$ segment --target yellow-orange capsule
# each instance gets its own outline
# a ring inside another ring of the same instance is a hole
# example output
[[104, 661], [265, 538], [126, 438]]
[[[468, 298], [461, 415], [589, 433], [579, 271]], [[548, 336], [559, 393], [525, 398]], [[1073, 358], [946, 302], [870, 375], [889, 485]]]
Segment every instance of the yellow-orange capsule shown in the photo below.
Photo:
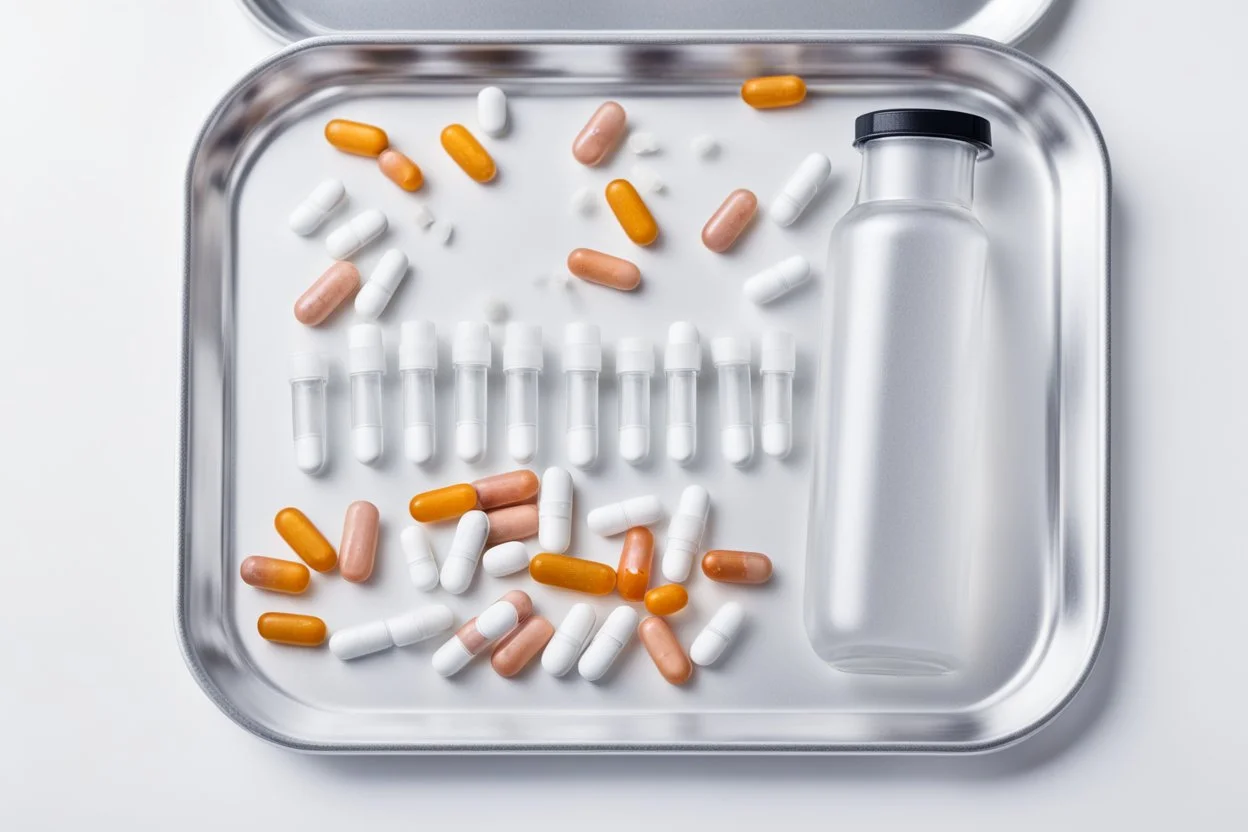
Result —
[[261, 615], [258, 620], [257, 627], [259, 634], [268, 641], [295, 646], [317, 646], [324, 642], [328, 631], [323, 620], [314, 616], [276, 612], [269, 612]]
[[624, 291], [634, 290], [640, 285], [642, 276], [638, 267], [628, 260], [587, 248], [579, 248], [572, 251], [567, 258], [567, 267], [573, 275], [589, 282]]
[[519, 469], [487, 477], [474, 481], [472, 485], [477, 494], [479, 508], [486, 511], [532, 501], [537, 495], [540, 483], [536, 473], [527, 469]]
[[616, 587], [616, 571], [606, 564], [574, 557], [544, 552], [538, 554], [530, 561], [529, 570], [531, 577], [539, 583], [595, 595], [607, 595]]
[[758, 202], [754, 193], [746, 189], [736, 189], [729, 195], [706, 223], [701, 234], [704, 245], [713, 252], [722, 253], [729, 250], [753, 219], [757, 211]]
[[741, 98], [749, 105], [757, 109], [768, 109], [788, 107], [799, 104], [805, 99], [807, 90], [805, 82], [799, 77], [794, 75], [754, 77], [743, 83], [741, 90]]
[[682, 585], [673, 583], [656, 587], [646, 592], [644, 596], [644, 603], [647, 610], [653, 615], [660, 616], [671, 615], [683, 609], [688, 604], [688, 593]]
[[481, 183], [490, 182], [495, 176], [497, 171], [495, 163], [491, 156], [467, 128], [460, 124], [452, 124], [444, 129], [441, 134], [442, 146], [455, 162], [474, 180]]
[[240, 576], [245, 583], [251, 586], [276, 592], [299, 594], [306, 590], [310, 582], [310, 573], [307, 567], [300, 563], [262, 556], [249, 556], [240, 564]]
[[710, 550], [704, 556], [702, 562], [703, 573], [709, 578], [719, 582], [746, 584], [759, 584], [767, 582], [771, 577], [773, 569], [771, 559], [762, 553], [728, 550]]
[[417, 164], [403, 154], [390, 148], [379, 154], [378, 163], [380, 168], [384, 175], [406, 192], [415, 192], [423, 186], [423, 173]]
[[625, 179], [615, 179], [606, 186], [605, 197], [622, 228], [631, 240], [638, 245], [648, 246], [658, 238], [659, 229], [653, 216], [635, 187]]
[[375, 125], [334, 118], [325, 127], [325, 136], [331, 145], [344, 152], [362, 156], [377, 157], [389, 147], [389, 140], [385, 131]]
[[617, 572], [617, 589], [620, 596], [629, 601], [641, 601], [645, 597], [650, 578], [650, 573], [653, 556], [654, 540], [652, 532], [647, 527], [636, 527], [628, 530], [625, 535]]
[[677, 639], [669, 624], [663, 618], [651, 617], [641, 622], [638, 628], [639, 638], [665, 680], [674, 685], [684, 684], [691, 676], [693, 671], [692, 663]]
[[325, 572], [333, 569], [337, 562], [337, 555], [332, 545], [307, 517], [304, 513], [294, 507], [287, 507], [277, 513], [274, 523], [276, 530], [283, 539], [308, 566], [320, 572]]
[[438, 522], [457, 518], [477, 507], [478, 494], [471, 484], [461, 483], [421, 493], [414, 496], [409, 503], [409, 510], [412, 517], [419, 522], [427, 523]]

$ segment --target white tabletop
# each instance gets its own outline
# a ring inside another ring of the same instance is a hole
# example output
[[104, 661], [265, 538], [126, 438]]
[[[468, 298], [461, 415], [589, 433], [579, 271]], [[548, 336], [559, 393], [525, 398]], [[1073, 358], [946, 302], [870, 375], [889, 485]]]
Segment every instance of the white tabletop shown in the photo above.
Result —
[[1114, 168], [1112, 507], [1113, 594], [1110, 634], [1093, 676], [1067, 712], [1043, 733], [1008, 751], [974, 758], [322, 758], [270, 748], [230, 723], [195, 686], [178, 653], [172, 626], [183, 170], [195, 131], [223, 91], [274, 46], [231, 2], [7, 2], [1, 31], [0, 224], [8, 302], [0, 333], [0, 513], [7, 541], [0, 600], [0, 829], [66, 828], [100, 818], [188, 830], [281, 823], [292, 829], [470, 828], [485, 820], [600, 829], [697, 823], [706, 828], [783, 827], [966, 828], [1055, 829], [1151, 821], [1205, 829], [1233, 826], [1248, 735], [1243, 640], [1248, 631], [1244, 493], [1248, 492], [1248, 396], [1244, 388], [1248, 178], [1242, 86], [1247, 7], [1233, 0], [1186, 4], [1182, 15], [1162, 0], [1064, 0], [1024, 47], [1051, 65], [1084, 97], [1104, 128]]

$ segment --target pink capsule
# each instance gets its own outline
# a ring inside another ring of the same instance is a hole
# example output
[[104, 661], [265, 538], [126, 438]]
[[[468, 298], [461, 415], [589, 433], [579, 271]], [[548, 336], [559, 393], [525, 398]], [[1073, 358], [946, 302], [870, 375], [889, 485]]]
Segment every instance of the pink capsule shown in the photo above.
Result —
[[627, 117], [624, 108], [615, 101], [607, 101], [602, 104], [590, 118], [575, 139], [572, 148], [573, 157], [579, 162], [588, 166], [598, 165], [618, 144], [624, 135], [627, 124]]
[[702, 241], [707, 248], [716, 253], [722, 253], [731, 248], [741, 234], [750, 223], [757, 212], [758, 201], [754, 193], [746, 189], [737, 189], [728, 196], [707, 222], [702, 231]]
[[344, 522], [343, 535], [339, 551], [339, 566], [341, 574], [347, 581], [362, 582], [368, 579], [373, 571], [379, 534], [379, 511], [375, 505], [366, 501], [355, 501], [348, 506]]
[[359, 287], [361, 280], [359, 270], [352, 263], [344, 261], [336, 261], [297, 299], [294, 308], [295, 317], [300, 323], [310, 326], [315, 326], [321, 323]]
[[544, 648], [554, 634], [554, 627], [548, 620], [540, 616], [533, 616], [528, 618], [502, 639], [495, 648], [491, 657], [491, 665], [500, 676], [509, 677], [516, 675]]

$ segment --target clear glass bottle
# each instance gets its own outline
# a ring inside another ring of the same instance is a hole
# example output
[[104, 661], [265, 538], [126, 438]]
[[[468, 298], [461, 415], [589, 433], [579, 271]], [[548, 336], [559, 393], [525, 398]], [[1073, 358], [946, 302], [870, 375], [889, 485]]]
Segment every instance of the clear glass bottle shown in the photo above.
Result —
[[813, 647], [829, 664], [848, 672], [917, 675], [945, 674], [965, 664], [965, 616], [970, 544], [968, 514], [975, 432], [979, 423], [978, 367], [988, 248], [987, 235], [972, 211], [975, 160], [991, 153], [988, 121], [962, 112], [908, 110], [873, 113], [858, 118], [855, 143], [862, 150], [862, 171], [856, 203], [833, 230], [829, 269], [830, 325], [821, 356], [814, 484], [808, 538], [805, 622]]

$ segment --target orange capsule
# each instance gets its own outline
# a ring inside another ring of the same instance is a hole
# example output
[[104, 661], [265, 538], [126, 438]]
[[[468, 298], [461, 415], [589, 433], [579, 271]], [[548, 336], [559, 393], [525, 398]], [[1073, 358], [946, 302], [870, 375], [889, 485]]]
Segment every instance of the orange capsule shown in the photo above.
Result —
[[249, 556], [240, 564], [240, 576], [245, 583], [251, 586], [272, 591], [293, 594], [303, 593], [310, 584], [310, 573], [307, 567], [300, 563], [261, 556]]
[[294, 308], [295, 318], [301, 323], [308, 326], [315, 326], [321, 323], [348, 297], [360, 286], [361, 278], [358, 268], [352, 263], [344, 261], [336, 261], [297, 299]]
[[624, 291], [635, 290], [641, 283], [641, 273], [638, 267], [630, 261], [588, 248], [579, 248], [572, 251], [567, 258], [567, 267], [573, 275], [589, 282]]
[[536, 497], [540, 484], [539, 478], [533, 471], [526, 469], [517, 470], [491, 476], [474, 481], [472, 485], [477, 494], [478, 507], [486, 511], [531, 501]]
[[617, 572], [617, 589], [620, 596], [629, 601], [641, 601], [646, 595], [653, 556], [654, 540], [652, 532], [647, 527], [636, 527], [628, 530], [625, 535]]
[[274, 523], [276, 530], [283, 539], [308, 566], [320, 572], [325, 572], [333, 569], [337, 562], [337, 556], [331, 544], [301, 511], [292, 507], [287, 507], [277, 513]]
[[420, 493], [414, 496], [409, 503], [409, 512], [416, 521], [426, 523], [438, 522], [457, 518], [477, 507], [478, 493], [471, 484], [462, 483]]
[[671, 615], [683, 609], [688, 604], [688, 594], [685, 588], [679, 584], [672, 583], [653, 588], [645, 593], [644, 598], [645, 607], [652, 615], [661, 616]]
[[480, 183], [487, 183], [495, 177], [497, 171], [495, 163], [491, 156], [467, 128], [460, 124], [452, 124], [441, 132], [441, 145], [451, 157], [471, 178]]
[[729, 195], [706, 223], [701, 234], [704, 245], [713, 252], [722, 253], [729, 250], [753, 219], [757, 211], [758, 202], [755, 194], [746, 189], [736, 189]]
[[639, 638], [665, 680], [674, 685], [684, 684], [691, 676], [693, 671], [692, 664], [666, 620], [658, 617], [648, 617], [638, 627]]
[[618, 145], [626, 130], [627, 118], [624, 108], [615, 101], [606, 101], [598, 108], [575, 138], [572, 147], [573, 156], [579, 162], [588, 166], [596, 166]]
[[764, 554], [752, 552], [727, 550], [709, 550], [702, 559], [702, 570], [708, 578], [720, 582], [744, 584], [759, 584], [767, 582], [771, 577], [773, 569], [771, 560]]
[[324, 642], [328, 631], [323, 620], [314, 616], [275, 612], [261, 614], [257, 623], [257, 629], [262, 638], [272, 642], [297, 646], [317, 646]]
[[489, 531], [486, 543], [487, 548], [506, 542], [529, 539], [537, 535], [539, 518], [537, 504], [529, 503], [520, 505], [506, 507], [487, 512], [489, 523]]
[[564, 555], [543, 552], [535, 556], [530, 562], [529, 571], [532, 578], [542, 584], [559, 587], [594, 595], [608, 595], [616, 586], [616, 571], [606, 564]]
[[659, 230], [656, 221], [634, 186], [625, 179], [617, 179], [610, 182], [605, 188], [605, 196], [608, 203], [624, 231], [633, 242], [642, 246], [650, 245], [658, 238]]
[[348, 506], [344, 522], [342, 539], [340, 547], [340, 572], [345, 579], [352, 582], [362, 582], [367, 580], [373, 571], [378, 540], [380, 519], [377, 507], [368, 501], [355, 501]]
[[392, 149], [387, 149], [378, 156], [379, 166], [384, 175], [406, 192], [415, 192], [423, 186], [423, 174], [418, 165], [406, 156]]
[[543, 649], [554, 633], [554, 626], [542, 616], [533, 616], [524, 621], [503, 638], [494, 650], [491, 657], [491, 665], [500, 676], [509, 677], [516, 675]]
[[754, 77], [743, 83], [741, 90], [741, 97], [749, 105], [757, 109], [768, 109], [788, 107], [799, 104], [805, 99], [807, 90], [804, 80], [796, 75]]
[[340, 119], [334, 119], [327, 123], [324, 131], [326, 139], [335, 147], [344, 152], [362, 156], [377, 157], [389, 147], [388, 135], [380, 128], [369, 124]]

